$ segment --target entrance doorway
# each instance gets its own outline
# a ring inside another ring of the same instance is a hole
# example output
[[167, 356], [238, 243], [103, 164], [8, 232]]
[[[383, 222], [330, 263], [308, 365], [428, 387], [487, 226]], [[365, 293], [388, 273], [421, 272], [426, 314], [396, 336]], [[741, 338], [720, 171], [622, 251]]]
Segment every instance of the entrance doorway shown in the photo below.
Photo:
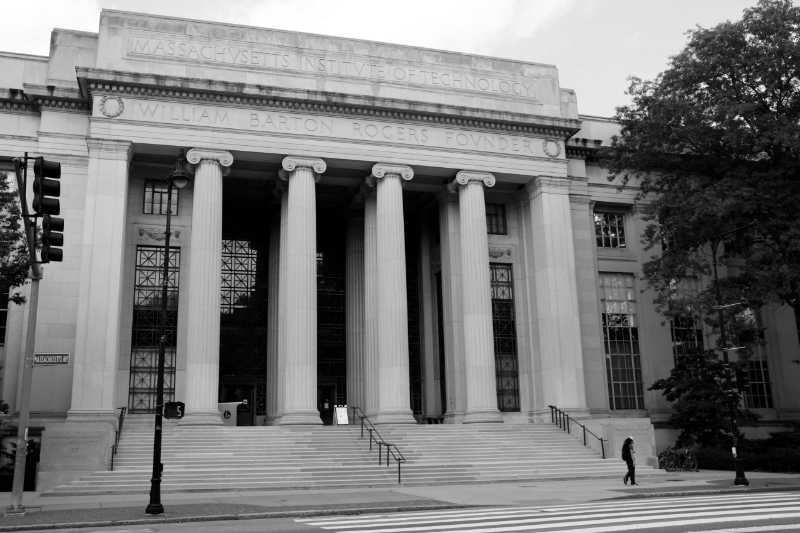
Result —
[[255, 426], [254, 408], [255, 394], [255, 387], [251, 384], [222, 384], [222, 397], [221, 402], [242, 402], [237, 408], [237, 426]]
[[319, 383], [318, 386], [317, 397], [318, 409], [320, 413], [320, 417], [323, 421], [323, 425], [333, 425], [333, 416], [337, 398], [336, 394], [337, 390], [335, 383]]

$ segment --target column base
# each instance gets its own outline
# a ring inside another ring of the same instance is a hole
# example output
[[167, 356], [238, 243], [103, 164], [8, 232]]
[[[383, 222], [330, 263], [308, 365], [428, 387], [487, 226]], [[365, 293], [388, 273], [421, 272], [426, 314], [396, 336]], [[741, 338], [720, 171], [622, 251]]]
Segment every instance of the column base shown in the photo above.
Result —
[[315, 410], [296, 410], [294, 411], [290, 411], [284, 412], [278, 424], [282, 426], [287, 425], [322, 425], [323, 423], [320, 417], [319, 411]]
[[203, 409], [197, 409], [193, 410], [187, 410], [187, 411], [183, 418], [178, 421], [178, 427], [197, 426], [223, 426], [223, 422], [219, 410]]
[[463, 424], [478, 423], [503, 423], [504, 421], [502, 415], [498, 409], [494, 408], [495, 409], [481, 409], [467, 410], [467, 411], [462, 422]]
[[277, 416], [271, 417], [269, 416], [265, 418], [263, 425], [266, 426], [274, 426], [279, 425], [280, 421], [282, 417], [281, 416]]
[[411, 410], [379, 410], [373, 422], [375, 425], [388, 424], [417, 424], [417, 420], [415, 419]]

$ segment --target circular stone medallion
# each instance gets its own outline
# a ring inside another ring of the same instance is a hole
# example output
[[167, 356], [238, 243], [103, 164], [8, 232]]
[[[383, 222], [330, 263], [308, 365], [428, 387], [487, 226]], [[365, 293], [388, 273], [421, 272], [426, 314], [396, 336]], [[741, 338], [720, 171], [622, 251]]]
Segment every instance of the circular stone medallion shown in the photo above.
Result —
[[100, 111], [106, 116], [112, 118], [119, 116], [124, 110], [124, 102], [120, 97], [110, 96], [103, 96], [100, 103]]
[[561, 144], [555, 139], [549, 138], [543, 140], [543, 149], [545, 154], [549, 157], [554, 158], [559, 156], [561, 152]]

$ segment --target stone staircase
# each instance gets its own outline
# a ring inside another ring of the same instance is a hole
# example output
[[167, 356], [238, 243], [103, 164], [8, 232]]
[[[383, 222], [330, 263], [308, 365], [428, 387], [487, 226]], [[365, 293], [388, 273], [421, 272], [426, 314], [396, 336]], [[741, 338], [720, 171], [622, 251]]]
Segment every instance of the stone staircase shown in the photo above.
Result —
[[[244, 427], [188, 428], [165, 425], [161, 459], [165, 466], [161, 488], [164, 493], [296, 489], [346, 487], [388, 487], [397, 485], [397, 464], [393, 459], [387, 468], [383, 449], [383, 465], [378, 464], [377, 446], [370, 452], [368, 438], [360, 438], [360, 428], [356, 426], [324, 427]], [[382, 426], [378, 428], [385, 442], [395, 443], [407, 462], [402, 465], [402, 485], [419, 485], [605, 477], [620, 477], [624, 472], [624, 464], [619, 459], [603, 460], [597, 453], [550, 424], [487, 424], [483, 425], [450, 425]], [[112, 471], [100, 471], [46, 492], [45, 496], [149, 493], [153, 442], [152, 417], [130, 417], [126, 420]], [[641, 474], [658, 472], [640, 466]]]

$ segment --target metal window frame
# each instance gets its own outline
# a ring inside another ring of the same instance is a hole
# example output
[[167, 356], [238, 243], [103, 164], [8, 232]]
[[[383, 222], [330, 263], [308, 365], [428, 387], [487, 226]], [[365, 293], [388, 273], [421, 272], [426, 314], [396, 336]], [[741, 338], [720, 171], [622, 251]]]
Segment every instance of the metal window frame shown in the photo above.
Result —
[[[501, 203], [498, 204], [494, 203], [486, 203], [485, 205], [487, 222], [487, 233], [494, 235], [507, 235], [508, 233], [506, 205]], [[496, 208], [498, 212], [490, 214], [489, 209], [490, 208]], [[496, 219], [496, 223], [492, 222]]]
[[[495, 371], [498, 409], [502, 412], [520, 412], [519, 361], [518, 345], [516, 330], [516, 313], [514, 297], [513, 268], [512, 263], [490, 263], [490, 284], [492, 307], [492, 316], [495, 364]], [[501, 277], [501, 271], [506, 273]]]
[[[167, 180], [151, 179], [144, 179], [143, 209], [143, 214], [165, 215], [167, 214], [163, 207], [166, 202], [167, 196], [167, 188], [168, 184]], [[172, 195], [172, 216], [178, 215], [179, 197], [179, 188], [173, 188]], [[158, 195], [160, 200], [157, 204], [155, 200], [156, 192], [156, 186], [163, 184], [163, 188], [158, 189]], [[150, 198], [148, 203], [148, 188], [150, 188]], [[156, 212], [156, 206], [158, 206], [158, 212]], [[148, 212], [148, 205], [150, 210]]]
[[[592, 214], [595, 231], [596, 248], [615, 249], [628, 249], [626, 226], [627, 218], [626, 213], [614, 210], [595, 209]], [[609, 229], [609, 233], [606, 236], [604, 230]], [[612, 224], [610, 217], [615, 217]], [[615, 233], [611, 233], [611, 229], [615, 229]]]

